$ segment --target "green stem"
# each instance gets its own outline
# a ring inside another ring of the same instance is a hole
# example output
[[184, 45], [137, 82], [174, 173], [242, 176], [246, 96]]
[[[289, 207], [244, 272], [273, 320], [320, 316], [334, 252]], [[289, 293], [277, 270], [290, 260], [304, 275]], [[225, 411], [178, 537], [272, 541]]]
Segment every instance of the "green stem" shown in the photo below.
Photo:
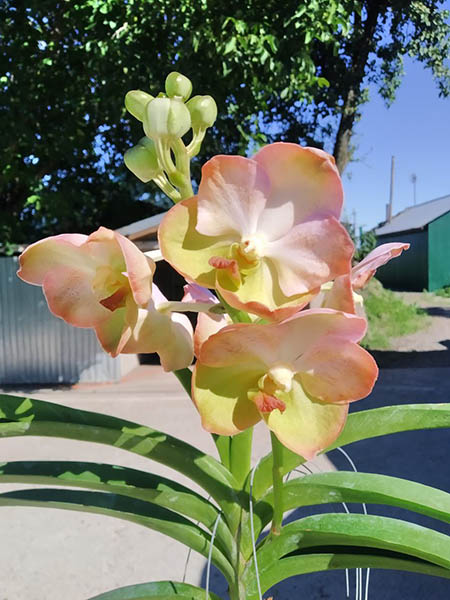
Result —
[[173, 371], [174, 374], [180, 382], [183, 387], [191, 398], [191, 387], [192, 373], [190, 369], [186, 367], [186, 368], [178, 370]]
[[158, 174], [153, 180], [164, 193], [175, 203], [181, 200], [181, 196], [178, 190], [173, 187], [167, 179], [166, 175], [163, 173]]
[[283, 470], [282, 465], [283, 451], [283, 447], [273, 432], [271, 432], [271, 437], [273, 461], [272, 473], [273, 479], [273, 497], [274, 501], [273, 510], [273, 514], [271, 530], [272, 535], [278, 536], [281, 532], [283, 515]]
[[230, 469], [230, 446], [231, 436], [225, 436], [216, 434], [212, 434], [213, 439], [217, 448], [222, 464], [228, 469]]
[[218, 291], [216, 289], [216, 293], [221, 303], [225, 307], [226, 311], [234, 323], [251, 323], [251, 318], [246, 312], [237, 310], [229, 305]]
[[252, 427], [232, 437], [230, 445], [230, 469], [239, 485], [242, 487], [250, 471], [251, 463], [252, 437], [253, 433], [253, 429]]
[[182, 200], [192, 197], [194, 195], [191, 182], [190, 167], [190, 157], [184, 144], [180, 137], [173, 141], [172, 147], [176, 158], [177, 177], [176, 181], [181, 195]]
[[193, 137], [186, 149], [189, 157], [192, 158], [196, 156], [200, 150], [202, 142], [205, 136], [206, 128], [200, 128], [198, 131], [194, 132]]

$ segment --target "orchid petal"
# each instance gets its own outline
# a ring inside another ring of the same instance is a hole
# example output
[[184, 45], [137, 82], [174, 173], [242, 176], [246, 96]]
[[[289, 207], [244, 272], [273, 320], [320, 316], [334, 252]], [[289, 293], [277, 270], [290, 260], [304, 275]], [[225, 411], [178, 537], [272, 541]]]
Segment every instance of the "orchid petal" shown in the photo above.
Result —
[[[289, 233], [282, 238], [268, 244], [264, 255], [274, 263], [279, 277], [279, 285], [285, 295], [303, 294], [340, 275], [347, 273], [350, 268], [350, 263], [354, 248], [353, 244], [344, 227], [333, 217], [329, 217], [302, 223], [291, 229]], [[338, 247], [340, 252], [335, 252]]]
[[132, 329], [132, 325], [127, 322], [127, 314], [130, 315], [130, 308], [124, 307], [111, 312], [109, 317], [95, 326], [95, 331], [99, 342], [104, 350], [113, 357], [117, 357], [123, 350], [131, 335]]
[[190, 283], [184, 286], [184, 295], [182, 299], [183, 302], [198, 302], [205, 303], [218, 304], [219, 302], [218, 298], [208, 289], [193, 283]]
[[95, 326], [99, 322], [109, 318], [110, 311], [99, 303], [98, 299], [92, 290], [90, 278], [86, 277], [85, 271], [67, 266], [59, 266], [51, 269], [46, 275], [43, 281], [43, 289], [50, 311], [55, 315], [74, 326], [86, 328]]
[[276, 352], [278, 341], [274, 335], [273, 326], [236, 323], [222, 329], [219, 334], [211, 337], [203, 344], [199, 358], [200, 362], [210, 367], [229, 367], [235, 364], [239, 364], [250, 371], [258, 371], [265, 372], [273, 360], [274, 353]]
[[121, 353], [158, 353], [164, 370], [169, 371], [181, 369], [190, 365], [193, 359], [193, 333], [191, 324], [186, 316], [175, 313], [169, 314], [161, 313], [154, 309], [149, 310], [138, 309], [137, 321], [132, 328], [130, 337], [123, 348]]
[[351, 282], [350, 275], [346, 274], [338, 277], [332, 282], [324, 285], [319, 293], [310, 303], [311, 308], [328, 308], [345, 312], [352, 314], [356, 314], [355, 300]]
[[[321, 215], [329, 215], [339, 219], [343, 201], [343, 192], [339, 174], [332, 156], [318, 149], [302, 147], [296, 144], [280, 142], [265, 146], [252, 158], [266, 171], [271, 183], [271, 190], [267, 207], [272, 209], [287, 204], [293, 207], [291, 219], [287, 218], [283, 220], [284, 227], [280, 230], [279, 221], [276, 225], [270, 210], [262, 216], [259, 227], [269, 235], [273, 231], [276, 238], [286, 234], [296, 223]], [[286, 211], [285, 217], [289, 216]]]
[[356, 344], [334, 335], [329, 335], [321, 340], [301, 356], [294, 364], [305, 392], [315, 399], [327, 403], [348, 403], [365, 397], [371, 392], [378, 375], [378, 368], [374, 359], [368, 352]]
[[258, 265], [254, 267], [249, 275], [245, 275], [240, 286], [236, 285], [226, 273], [218, 272], [216, 287], [228, 304], [238, 309], [258, 315], [266, 319], [280, 321], [291, 316], [307, 305], [313, 296], [314, 290], [310, 293], [293, 295], [289, 297], [284, 294], [279, 285], [277, 273], [272, 263], [267, 259], [262, 259]]
[[48, 271], [58, 266], [66, 265], [73, 266], [75, 260], [79, 267], [83, 267], [87, 270], [92, 269], [91, 261], [87, 260], [77, 252], [75, 250], [85, 243], [88, 238], [86, 235], [78, 234], [63, 234], [43, 239], [27, 247], [19, 258], [20, 268], [17, 274], [22, 280], [35, 285], [42, 285], [43, 280]]
[[215, 256], [226, 256], [229, 251], [231, 240], [227, 237], [213, 237], [205, 236], [197, 232], [196, 228], [197, 218], [197, 198], [192, 198], [181, 202], [172, 207], [165, 216], [159, 227], [158, 234], [160, 247], [165, 260], [170, 264], [189, 281], [194, 281], [203, 286], [211, 288], [215, 288], [216, 271], [209, 263], [209, 259]]
[[392, 259], [400, 255], [404, 250], [408, 250], [411, 244], [407, 243], [388, 243], [377, 247], [372, 251], [359, 263], [353, 268], [351, 276], [353, 288], [358, 289], [362, 288], [371, 278], [379, 267], [385, 264]]
[[[214, 368], [197, 363], [194, 373], [193, 382], [193, 399], [201, 416], [203, 426], [207, 431], [223, 435], [234, 435], [252, 426], [262, 419], [254, 403], [248, 399], [247, 390], [255, 387], [262, 372], [257, 369], [250, 369], [246, 364], [237, 364], [223, 368]], [[211, 338], [206, 344], [215, 338]]]
[[348, 405], [326, 404], [313, 399], [306, 393], [298, 379], [294, 378], [292, 390], [288, 393], [279, 394], [279, 398], [285, 403], [285, 409], [282, 413], [277, 409], [263, 416], [267, 425], [275, 434], [282, 444], [292, 451], [309, 460], [314, 458], [316, 454], [327, 447], [337, 438], [344, 426], [348, 411]]
[[270, 188], [270, 183], [265, 173], [256, 162], [239, 156], [216, 156], [205, 164], [202, 170], [202, 177], [198, 193], [198, 218], [196, 230], [204, 235], [212, 236], [235, 235], [237, 231], [241, 236], [255, 234], [259, 217], [264, 209]]
[[201, 347], [208, 338], [232, 323], [231, 318], [227, 315], [224, 314], [220, 315], [205, 313], [199, 313], [197, 319], [197, 323], [194, 334], [194, 352], [196, 356], [199, 356]]
[[136, 304], [141, 307], [145, 307], [148, 303], [151, 297], [152, 281], [156, 266], [154, 262], [151, 258], [147, 257], [139, 250], [135, 244], [125, 237], [115, 232], [115, 238], [123, 254], [126, 265], [126, 270], [132, 293]]

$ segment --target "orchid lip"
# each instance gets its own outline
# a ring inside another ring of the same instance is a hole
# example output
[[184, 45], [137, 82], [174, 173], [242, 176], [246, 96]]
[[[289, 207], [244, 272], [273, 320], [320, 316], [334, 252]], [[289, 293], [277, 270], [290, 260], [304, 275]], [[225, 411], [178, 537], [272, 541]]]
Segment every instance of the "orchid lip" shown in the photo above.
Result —
[[240, 254], [247, 262], [252, 263], [257, 262], [264, 255], [264, 251], [265, 241], [260, 235], [253, 235], [244, 238], [241, 242], [238, 247], [238, 251]]
[[279, 392], [289, 393], [292, 389], [292, 382], [295, 375], [295, 371], [291, 365], [283, 364], [277, 364], [269, 369], [258, 381], [258, 386], [259, 390], [269, 395], [273, 395]]

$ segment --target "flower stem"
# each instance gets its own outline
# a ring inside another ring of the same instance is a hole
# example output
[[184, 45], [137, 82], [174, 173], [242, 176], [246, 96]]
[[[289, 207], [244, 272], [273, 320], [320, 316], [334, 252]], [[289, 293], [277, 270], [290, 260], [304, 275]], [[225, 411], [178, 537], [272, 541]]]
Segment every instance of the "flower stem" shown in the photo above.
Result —
[[187, 393], [191, 398], [191, 387], [192, 373], [190, 369], [186, 367], [186, 368], [173, 371], [174, 375], [176, 376]]
[[225, 436], [216, 434], [212, 434], [213, 439], [218, 451], [220, 459], [223, 465], [228, 469], [230, 469], [230, 443], [231, 439], [230, 436]]
[[226, 311], [234, 323], [241, 323], [239, 322], [247, 323], [251, 323], [251, 319], [248, 313], [236, 309], [230, 306], [218, 291], [216, 289], [216, 293], [220, 301], [221, 305], [223, 305]]
[[239, 485], [242, 487], [250, 471], [251, 463], [252, 438], [253, 432], [253, 428], [251, 427], [246, 430], [232, 437], [230, 443], [230, 470], [235, 477]]
[[282, 465], [283, 447], [273, 432], [271, 432], [272, 453], [273, 459], [272, 476], [273, 474], [273, 495], [274, 501], [273, 516], [271, 530], [272, 535], [278, 536], [281, 532], [283, 516], [283, 474]]

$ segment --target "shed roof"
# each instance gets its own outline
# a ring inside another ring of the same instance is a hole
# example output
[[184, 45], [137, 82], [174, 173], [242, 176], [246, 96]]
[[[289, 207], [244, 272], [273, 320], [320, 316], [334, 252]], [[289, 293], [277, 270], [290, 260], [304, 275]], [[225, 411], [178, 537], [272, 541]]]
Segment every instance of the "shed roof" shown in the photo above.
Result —
[[408, 207], [393, 217], [390, 222], [387, 222], [375, 230], [376, 235], [380, 236], [405, 231], [422, 228], [439, 217], [450, 211], [450, 194], [442, 197], [413, 206]]
[[132, 240], [136, 240], [144, 238], [156, 233], [158, 227], [166, 213], [164, 212], [159, 214], [137, 221], [117, 229], [116, 231]]

